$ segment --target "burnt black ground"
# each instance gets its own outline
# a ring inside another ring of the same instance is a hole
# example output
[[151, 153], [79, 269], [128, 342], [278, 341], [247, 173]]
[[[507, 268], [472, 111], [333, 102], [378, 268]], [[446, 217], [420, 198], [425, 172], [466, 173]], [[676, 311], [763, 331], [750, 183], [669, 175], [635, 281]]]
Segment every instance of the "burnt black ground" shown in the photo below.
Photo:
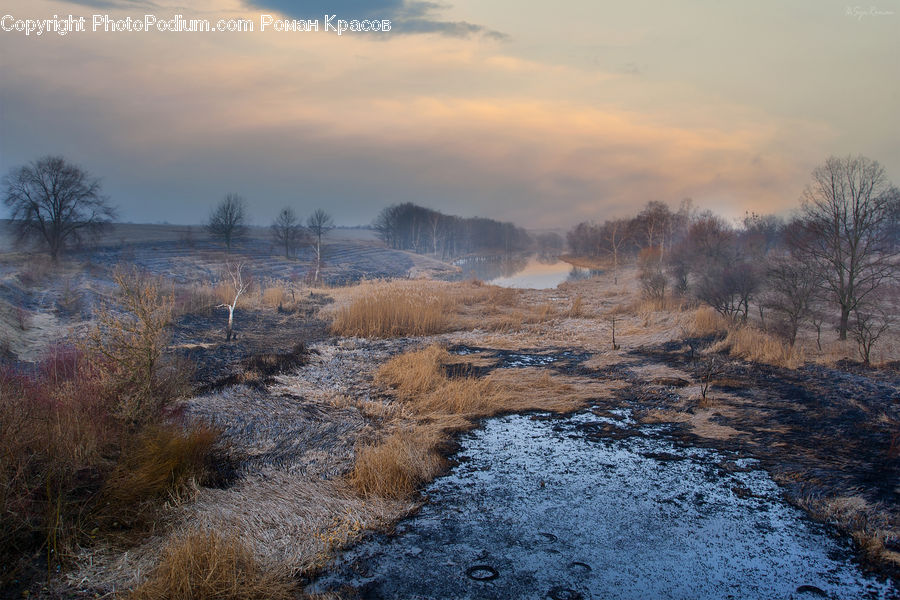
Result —
[[[835, 366], [805, 365], [796, 370], [732, 360], [724, 363], [712, 386], [713, 392], [717, 390], [746, 399], [748, 403], [739, 407], [736, 415], [720, 414], [718, 422], [747, 433], [717, 445], [749, 454], [761, 460], [768, 470], [794, 482], [787, 485], [789, 493], [797, 498], [809, 497], [860, 496], [873, 505], [882, 505], [886, 524], [900, 525], [900, 458], [890, 452], [900, 414], [900, 371], [893, 368], [873, 369], [847, 362]], [[681, 347], [669, 345], [637, 353], [641, 356], [690, 371], [696, 367]], [[889, 547], [900, 548], [900, 540], [890, 539], [885, 541]]]
[[224, 309], [212, 309], [208, 311], [183, 315], [176, 320], [172, 329], [172, 345], [176, 354], [189, 360], [194, 367], [193, 382], [198, 389], [204, 390], [229, 384], [228, 380], [244, 372], [253, 357], [291, 354], [298, 344], [310, 345], [329, 336], [327, 324], [316, 316], [318, 309], [331, 300], [327, 297], [315, 294], [304, 296], [296, 310], [286, 312], [268, 308], [252, 310], [239, 308], [235, 310], [234, 327], [236, 338], [226, 342], [225, 329], [227, 313]]

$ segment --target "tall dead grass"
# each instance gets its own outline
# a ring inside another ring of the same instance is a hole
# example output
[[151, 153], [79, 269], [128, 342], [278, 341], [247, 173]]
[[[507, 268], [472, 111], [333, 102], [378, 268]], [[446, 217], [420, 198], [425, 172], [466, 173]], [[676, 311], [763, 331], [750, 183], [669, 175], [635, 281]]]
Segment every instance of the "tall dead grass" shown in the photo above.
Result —
[[709, 306], [700, 306], [694, 313], [692, 322], [689, 325], [689, 334], [696, 336], [700, 336], [715, 335], [727, 331], [729, 328], [730, 322]]
[[791, 347], [779, 339], [751, 326], [731, 327], [725, 339], [712, 346], [709, 351], [714, 352], [727, 351], [730, 356], [756, 362], [793, 369], [802, 364], [804, 358], [801, 350], [797, 347]]
[[338, 335], [378, 338], [431, 335], [451, 330], [453, 326], [452, 314], [456, 303], [450, 295], [422, 286], [406, 286], [401, 289], [386, 287], [374, 287], [367, 293], [355, 299], [347, 306], [341, 309], [335, 314], [331, 329]]
[[576, 299], [571, 310], [559, 309], [548, 303], [538, 306], [520, 306], [521, 290], [486, 285], [476, 280], [467, 282], [410, 281], [368, 282], [333, 293], [337, 296], [349, 296], [349, 300], [333, 312], [332, 332], [339, 335], [383, 338], [428, 335], [463, 329], [479, 329], [495, 331], [515, 331], [529, 324], [538, 323], [564, 316], [581, 316], [583, 312], [582, 302]]
[[141, 432], [120, 459], [116, 469], [107, 480], [105, 494], [108, 499], [127, 505], [150, 500], [182, 496], [192, 486], [206, 481], [209, 477], [209, 458], [220, 432], [208, 427], [200, 427], [184, 430], [170, 426], [154, 425]]
[[189, 600], [206, 599], [229, 600], [286, 600], [297, 597], [296, 588], [288, 574], [264, 568], [238, 539], [210, 531], [192, 531], [172, 541], [164, 550], [160, 563], [150, 574], [147, 580], [130, 594], [130, 600]]
[[441, 432], [435, 428], [427, 425], [415, 425], [391, 434], [379, 443], [365, 446], [359, 450], [349, 480], [352, 486], [364, 497], [377, 496], [387, 498], [403, 499], [411, 496], [422, 484], [431, 480], [444, 468], [445, 462], [437, 449], [442, 440]]
[[457, 415], [474, 418], [496, 414], [507, 405], [508, 399], [502, 388], [485, 378], [466, 377], [452, 378], [448, 377], [444, 366], [451, 360], [450, 353], [436, 344], [422, 350], [405, 353], [386, 363], [376, 374], [375, 382], [392, 390], [417, 417], [440, 420], [440, 416]]
[[471, 428], [477, 419], [507, 412], [530, 410], [571, 411], [583, 405], [586, 398], [578, 395], [572, 387], [558, 381], [547, 372], [537, 378], [532, 370], [522, 369], [520, 373], [481, 377], [449, 377], [445, 366], [455, 362], [445, 348], [433, 345], [423, 349], [402, 354], [385, 363], [376, 375], [375, 383], [388, 389], [403, 405], [388, 426], [394, 432], [378, 443], [359, 448], [349, 482], [361, 495], [403, 499], [408, 498], [424, 483], [436, 476], [444, 467], [441, 450], [453, 433]]

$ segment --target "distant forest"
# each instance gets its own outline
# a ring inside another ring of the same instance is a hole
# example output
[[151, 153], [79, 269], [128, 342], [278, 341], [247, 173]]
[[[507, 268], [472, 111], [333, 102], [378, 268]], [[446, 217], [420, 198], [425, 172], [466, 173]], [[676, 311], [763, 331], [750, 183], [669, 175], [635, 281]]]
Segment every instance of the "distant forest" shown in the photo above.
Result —
[[411, 203], [402, 203], [384, 208], [372, 224], [379, 236], [390, 248], [421, 253], [428, 253], [447, 259], [475, 253], [486, 254], [504, 253], [543, 249], [561, 250], [564, 242], [562, 237], [552, 233], [532, 237], [527, 231], [513, 223], [478, 217], [467, 218], [449, 215]]

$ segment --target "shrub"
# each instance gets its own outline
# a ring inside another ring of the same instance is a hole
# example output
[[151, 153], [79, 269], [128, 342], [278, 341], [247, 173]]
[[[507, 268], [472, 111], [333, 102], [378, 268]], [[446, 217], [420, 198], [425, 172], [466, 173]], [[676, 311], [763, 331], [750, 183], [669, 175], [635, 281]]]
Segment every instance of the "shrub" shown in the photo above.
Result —
[[110, 469], [117, 444], [122, 434], [120, 423], [110, 416], [111, 401], [89, 363], [81, 353], [71, 348], [60, 347], [53, 350], [31, 373], [17, 372], [6, 366], [0, 370], [0, 520], [0, 585], [15, 577], [27, 558], [42, 548], [46, 551], [48, 565], [52, 566], [64, 558], [79, 532], [86, 509], [92, 506], [102, 478]]
[[667, 279], [662, 270], [662, 255], [660, 250], [656, 248], [645, 248], [640, 252], [639, 259], [640, 270], [639, 277], [643, 297], [647, 299], [660, 301], [664, 299], [667, 286]]
[[879, 340], [888, 330], [892, 323], [892, 317], [883, 312], [876, 312], [856, 309], [854, 313], [854, 319], [851, 324], [851, 336], [857, 343], [859, 354], [865, 366], [870, 366], [872, 351]]
[[164, 354], [169, 338], [168, 327], [173, 316], [174, 295], [162, 293], [160, 282], [134, 269], [118, 268], [113, 275], [120, 290], [121, 309], [106, 307], [97, 312], [98, 325], [89, 336], [89, 348], [95, 360], [95, 367], [105, 372], [111, 390], [118, 399], [116, 414], [132, 427], [152, 421], [167, 402], [184, 391], [186, 380], [183, 373]]

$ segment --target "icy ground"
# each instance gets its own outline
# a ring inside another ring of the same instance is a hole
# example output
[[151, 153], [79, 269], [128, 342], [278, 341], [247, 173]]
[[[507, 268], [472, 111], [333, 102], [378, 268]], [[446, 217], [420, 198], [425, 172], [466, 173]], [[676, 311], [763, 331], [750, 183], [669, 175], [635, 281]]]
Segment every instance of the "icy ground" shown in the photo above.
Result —
[[396, 537], [376, 536], [344, 554], [340, 563], [312, 587], [320, 591], [349, 584], [358, 589], [362, 598], [577, 598], [632, 599], [655, 598], [900, 598], [896, 589], [865, 574], [851, 561], [849, 547], [783, 501], [775, 483], [749, 460], [736, 460], [709, 450], [679, 448], [666, 439], [664, 426], [638, 427], [623, 413], [616, 424], [637, 434], [612, 441], [590, 434], [611, 421], [587, 411], [573, 417], [511, 416], [492, 420], [462, 438], [457, 467], [428, 487], [429, 502], [418, 515], [398, 525]]

